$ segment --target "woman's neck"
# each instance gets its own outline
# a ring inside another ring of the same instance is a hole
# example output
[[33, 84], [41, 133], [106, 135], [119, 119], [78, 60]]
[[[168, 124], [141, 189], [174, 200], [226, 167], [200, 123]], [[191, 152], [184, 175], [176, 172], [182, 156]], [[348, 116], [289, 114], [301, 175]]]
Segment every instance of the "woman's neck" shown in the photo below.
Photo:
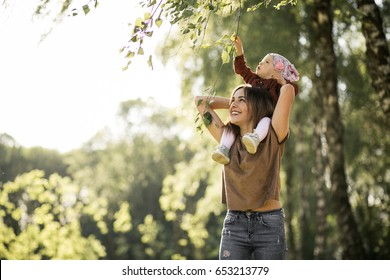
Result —
[[253, 131], [252, 127], [253, 127], [252, 125], [248, 125], [246, 126], [240, 126], [240, 135], [241, 137], [245, 135], [247, 133], [252, 133]]

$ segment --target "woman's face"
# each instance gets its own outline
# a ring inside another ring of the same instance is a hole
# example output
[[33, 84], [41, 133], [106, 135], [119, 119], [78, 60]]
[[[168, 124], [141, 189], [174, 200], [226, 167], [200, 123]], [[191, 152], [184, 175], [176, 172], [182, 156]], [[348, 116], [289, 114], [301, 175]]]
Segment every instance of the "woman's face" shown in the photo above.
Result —
[[270, 79], [274, 73], [273, 58], [270, 54], [267, 54], [263, 59], [258, 65], [256, 68], [256, 74], [261, 78], [266, 79]]
[[249, 113], [248, 106], [244, 91], [244, 88], [239, 88], [239, 89], [235, 91], [231, 99], [231, 101], [229, 109], [229, 114], [230, 122], [235, 125], [240, 126], [247, 125], [249, 121]]

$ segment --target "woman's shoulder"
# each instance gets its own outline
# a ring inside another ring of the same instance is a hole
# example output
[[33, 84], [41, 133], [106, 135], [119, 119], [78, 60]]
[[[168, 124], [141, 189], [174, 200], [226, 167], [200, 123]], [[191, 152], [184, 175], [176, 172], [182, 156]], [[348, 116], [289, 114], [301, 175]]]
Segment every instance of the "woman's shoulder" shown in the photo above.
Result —
[[276, 132], [274, 126], [273, 128], [272, 121], [270, 125], [269, 135], [272, 139], [280, 145], [284, 144], [287, 140], [289, 137], [289, 133], [290, 135], [289, 130], [286, 135], [283, 139], [279, 140], [279, 139]]

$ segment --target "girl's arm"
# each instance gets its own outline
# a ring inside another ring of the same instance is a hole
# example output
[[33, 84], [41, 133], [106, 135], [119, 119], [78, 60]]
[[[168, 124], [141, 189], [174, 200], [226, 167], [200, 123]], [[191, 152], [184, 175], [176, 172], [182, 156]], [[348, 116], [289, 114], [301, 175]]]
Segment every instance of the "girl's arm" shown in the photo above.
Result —
[[283, 141], [288, 134], [289, 128], [289, 117], [295, 97], [295, 92], [294, 87], [290, 84], [286, 84], [281, 87], [280, 91], [280, 95], [278, 101], [276, 105], [272, 119], [272, 125], [275, 131], [278, 138], [279, 142]]
[[206, 127], [215, 140], [219, 143], [223, 132], [223, 128], [224, 124], [218, 115], [215, 111], [217, 109], [228, 109], [229, 107], [230, 99], [221, 97], [200, 96], [196, 96], [194, 101], [197, 108], [202, 119], [207, 118], [211, 121]]
[[255, 84], [258, 82], [259, 78], [256, 73], [253, 72], [247, 65], [244, 55], [244, 50], [242, 42], [240, 38], [235, 34], [234, 33], [235, 38], [234, 42], [234, 46], [236, 51], [236, 57], [235, 57], [233, 66], [234, 72], [242, 77], [245, 83], [251, 84]]

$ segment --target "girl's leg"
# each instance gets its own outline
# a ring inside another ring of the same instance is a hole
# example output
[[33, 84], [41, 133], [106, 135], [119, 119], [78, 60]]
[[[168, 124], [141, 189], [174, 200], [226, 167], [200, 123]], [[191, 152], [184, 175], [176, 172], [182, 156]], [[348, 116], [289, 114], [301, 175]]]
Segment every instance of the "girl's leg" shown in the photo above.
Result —
[[226, 128], [223, 133], [220, 141], [220, 145], [222, 145], [226, 147], [230, 150], [234, 142], [235, 138], [234, 139], [234, 134], [231, 132], [226, 131]]
[[263, 140], [264, 140], [268, 133], [270, 124], [271, 123], [271, 119], [267, 117], [263, 117], [265, 118], [262, 118], [255, 129], [255, 131], [259, 138], [260, 142]]
[[221, 138], [220, 144], [214, 152], [213, 151], [212, 158], [213, 160], [221, 164], [226, 164], [230, 162], [229, 153], [230, 149], [234, 142], [234, 134], [225, 130], [224, 131]]
[[256, 154], [257, 148], [260, 142], [267, 136], [269, 130], [270, 122], [271, 124], [271, 119], [267, 117], [265, 117], [260, 120], [253, 133], [249, 133], [245, 134], [243, 138], [243, 142], [248, 152], [252, 154]]

